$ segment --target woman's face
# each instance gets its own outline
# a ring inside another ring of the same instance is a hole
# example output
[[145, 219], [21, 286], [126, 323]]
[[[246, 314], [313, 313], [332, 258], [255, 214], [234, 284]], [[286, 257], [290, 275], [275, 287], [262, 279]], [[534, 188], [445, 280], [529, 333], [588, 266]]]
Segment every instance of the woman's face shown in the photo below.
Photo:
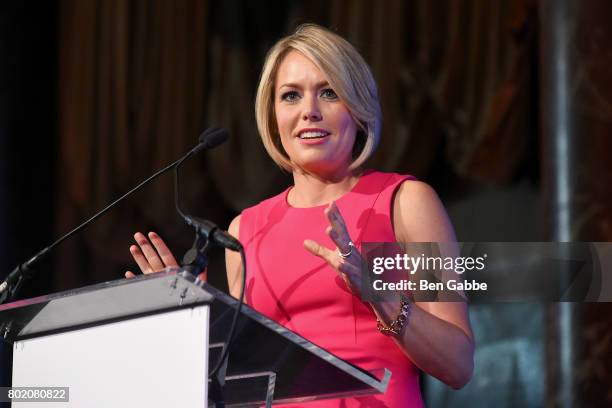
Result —
[[292, 162], [308, 172], [330, 176], [345, 172], [352, 161], [352, 152], [357, 130], [357, 126], [345, 105], [339, 99], [322, 72], [307, 58], [302, 54], [294, 50], [286, 55], [278, 69], [275, 84], [275, 98], [274, 105], [278, 129], [282, 144]]

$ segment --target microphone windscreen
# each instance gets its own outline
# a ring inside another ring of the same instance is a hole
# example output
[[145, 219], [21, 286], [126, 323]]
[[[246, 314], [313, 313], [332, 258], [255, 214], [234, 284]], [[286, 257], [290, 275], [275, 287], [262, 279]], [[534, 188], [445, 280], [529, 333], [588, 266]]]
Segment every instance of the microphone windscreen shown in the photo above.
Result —
[[216, 147], [222, 144], [227, 140], [229, 136], [228, 131], [220, 127], [215, 126], [211, 126], [202, 133], [199, 138], [199, 143], [203, 145], [203, 148], [211, 149]]

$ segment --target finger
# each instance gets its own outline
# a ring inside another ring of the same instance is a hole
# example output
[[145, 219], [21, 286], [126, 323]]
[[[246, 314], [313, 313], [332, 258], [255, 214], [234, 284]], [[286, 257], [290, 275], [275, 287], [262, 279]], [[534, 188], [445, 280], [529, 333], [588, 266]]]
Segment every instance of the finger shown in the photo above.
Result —
[[334, 212], [330, 204], [330, 206], [326, 208], [324, 212], [326, 217], [335, 236], [339, 238], [344, 236], [343, 231], [344, 231], [342, 227], [335, 216]]
[[126, 271], [125, 274], [125, 278], [128, 279], [134, 278], [136, 276], [133, 272], [129, 271]]
[[158, 271], [164, 268], [164, 264], [155, 250], [148, 239], [147, 239], [142, 233], [138, 232], [133, 236], [139, 246], [142, 253], [146, 259], [152, 271]]
[[142, 273], [150, 273], [154, 271], [148, 261], [143, 254], [139, 246], [135, 245], [130, 245], [130, 252], [132, 256], [136, 262]]
[[314, 255], [319, 257], [323, 259], [339, 273], [340, 262], [337, 253], [322, 245], [314, 241], [310, 240], [304, 240], [304, 247], [310, 252]]
[[331, 226], [326, 229], [326, 233], [334, 243], [336, 246], [338, 251], [345, 254], [355, 249], [350, 245], [351, 240], [349, 234], [342, 233], [338, 233], [337, 229]]
[[197, 277], [200, 281], [207, 282], [208, 282], [207, 276], [208, 278], [207, 272], [207, 268], [205, 268], [205, 270], [200, 273]]
[[346, 252], [351, 248], [347, 245], [351, 240], [351, 239], [347, 231], [342, 217], [333, 203], [325, 210], [325, 214], [328, 219], [332, 228], [331, 234], [328, 234], [336, 244], [340, 248], [342, 252]]
[[344, 253], [351, 249], [350, 248], [347, 244], [347, 240], [343, 235], [342, 239], [332, 226], [328, 226], [325, 231], [326, 233], [334, 243], [339, 250]]
[[330, 213], [334, 220], [334, 224], [336, 225], [339, 230], [339, 233], [344, 233], [347, 237], [349, 236], [345, 221], [339, 209], [335, 203], [336, 202], [332, 202], [330, 208], [331, 212]]
[[348, 272], [353, 271], [348, 264], [342, 261], [336, 252], [329, 249], [312, 240], [304, 240], [304, 247], [313, 254], [325, 260], [336, 272], [339, 277], [342, 278], [345, 283], [351, 292], [353, 292], [354, 285], [352, 283]]
[[178, 263], [170, 250], [163, 240], [159, 235], [154, 232], [149, 232], [148, 236], [155, 249], [159, 255], [163, 263], [166, 267], [170, 266], [173, 267], [178, 266]]

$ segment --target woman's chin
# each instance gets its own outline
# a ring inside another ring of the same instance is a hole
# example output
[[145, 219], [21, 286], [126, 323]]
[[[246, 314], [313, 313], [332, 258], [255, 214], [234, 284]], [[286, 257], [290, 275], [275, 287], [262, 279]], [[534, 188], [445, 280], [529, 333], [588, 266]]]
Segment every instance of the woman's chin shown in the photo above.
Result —
[[307, 173], [319, 175], [326, 178], [336, 175], [340, 173], [345, 174], [348, 170], [350, 163], [326, 158], [317, 158], [312, 156], [307, 159], [297, 160], [292, 161], [298, 168]]

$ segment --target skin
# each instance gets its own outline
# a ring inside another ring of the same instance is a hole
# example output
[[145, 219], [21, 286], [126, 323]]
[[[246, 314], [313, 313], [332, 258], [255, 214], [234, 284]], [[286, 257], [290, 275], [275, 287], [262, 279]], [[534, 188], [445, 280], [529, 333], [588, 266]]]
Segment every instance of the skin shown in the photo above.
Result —
[[[289, 204], [295, 207], [308, 207], [327, 204], [324, 213], [329, 222], [326, 232], [337, 246], [330, 249], [310, 239], [304, 242], [304, 249], [326, 261], [345, 281], [348, 287], [356, 296], [360, 295], [361, 270], [366, 262], [356, 248], [348, 258], [342, 259], [336, 251], [348, 252], [350, 239], [344, 220], [334, 201], [352, 189], [361, 174], [348, 170], [357, 127], [347, 109], [330, 88], [324, 75], [308, 58], [293, 50], [282, 61], [277, 72], [274, 105], [281, 141], [294, 166], [293, 174], [294, 184], [288, 195]], [[473, 368], [474, 342], [466, 304], [459, 302], [414, 302], [409, 321], [395, 341], [407, 356], [422, 370], [456, 389], [463, 387], [472, 376]], [[456, 242], [455, 234], [445, 210], [434, 190], [425, 183], [410, 180], [401, 184], [393, 203], [393, 226], [398, 242]], [[157, 234], [149, 232], [149, 239], [138, 232], [134, 237], [137, 244], [129, 248], [141, 271], [148, 273], [177, 264], [169, 249]], [[235, 297], [239, 297], [241, 286], [241, 260], [239, 254], [226, 250], [226, 269], [230, 293]], [[387, 323], [397, 316], [400, 306], [399, 300], [370, 303], [377, 316]], [[325, 141], [315, 145], [302, 144], [296, 136], [304, 128], [318, 128], [330, 132]], [[229, 226], [228, 232], [235, 237], [239, 236], [240, 218], [239, 214]], [[135, 276], [130, 272], [126, 272], [126, 277]]]

